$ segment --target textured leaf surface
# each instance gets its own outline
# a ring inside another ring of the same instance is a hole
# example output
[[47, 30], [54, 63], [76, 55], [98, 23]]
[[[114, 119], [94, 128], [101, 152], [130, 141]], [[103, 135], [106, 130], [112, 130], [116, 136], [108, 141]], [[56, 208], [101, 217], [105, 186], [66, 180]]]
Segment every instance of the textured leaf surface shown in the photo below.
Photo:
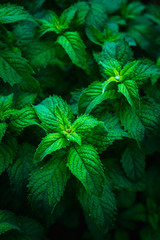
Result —
[[20, 230], [20, 229], [17, 217], [11, 212], [6, 210], [0, 210], [0, 234], [4, 233], [10, 230], [17, 229], [15, 230]]
[[11, 94], [7, 96], [0, 96], [0, 119], [3, 120], [5, 119], [5, 117], [9, 116], [12, 111], [11, 109], [13, 102], [13, 94]]
[[126, 174], [131, 180], [135, 181], [140, 179], [144, 173], [145, 165], [145, 155], [142, 149], [141, 149], [136, 145], [132, 145], [128, 147], [123, 154], [121, 159], [122, 165]]
[[34, 102], [35, 99], [37, 95], [37, 93], [22, 92], [21, 90], [21, 94], [17, 96], [15, 96], [16, 108], [19, 109], [23, 108], [27, 106], [31, 106]]
[[8, 123], [3, 122], [5, 123], [0, 123], [0, 143], [6, 131], [8, 125], [6, 124]]
[[105, 182], [103, 193], [101, 197], [98, 197], [92, 194], [88, 194], [85, 190], [81, 188], [80, 190], [79, 199], [83, 207], [84, 211], [86, 211], [96, 224], [99, 228], [105, 232], [109, 229], [111, 228], [115, 219], [116, 209], [116, 200], [114, 195], [111, 190], [109, 183]]
[[41, 28], [40, 26], [41, 36], [48, 32], [52, 32], [52, 31], [58, 34], [62, 33], [64, 30], [68, 29], [76, 13], [77, 9], [76, 7], [72, 6], [63, 11], [60, 17], [57, 16], [55, 12], [51, 11], [48, 12], [45, 17], [41, 20], [42, 24]]
[[156, 103], [150, 99], [143, 99], [141, 104], [141, 108], [140, 111], [139, 116], [145, 127], [149, 129], [158, 129], [160, 122], [160, 105]]
[[[107, 145], [111, 145], [116, 140], [120, 140], [124, 138], [122, 137], [129, 137], [129, 134], [122, 129], [120, 122], [119, 116], [115, 114], [115, 115], [112, 114], [106, 111], [104, 114], [103, 113], [100, 119], [103, 121], [106, 130], [105, 135], [106, 135]], [[100, 136], [102, 136], [101, 133]], [[98, 142], [98, 139], [97, 140]]]
[[12, 23], [24, 20], [29, 20], [33, 21], [33, 20], [29, 14], [23, 7], [12, 4], [7, 4], [1, 5], [0, 3], [0, 22], [3, 23]]
[[136, 82], [132, 80], [128, 80], [123, 83], [120, 83], [118, 86], [118, 92], [122, 93], [124, 95], [128, 102], [131, 106], [132, 108], [133, 106], [133, 109], [139, 108], [139, 97], [138, 88]]
[[30, 61], [30, 64], [34, 67], [32, 68], [36, 69], [34, 68], [39, 69], [42, 67], [46, 67], [48, 65], [53, 63], [56, 57], [55, 46], [53, 42], [49, 41], [42, 41], [44, 42], [38, 41], [32, 41], [27, 47], [26, 51], [27, 57]]
[[107, 20], [107, 16], [105, 6], [104, 8], [104, 4], [99, 1], [95, 2], [91, 1], [93, 2], [90, 2], [90, 8], [86, 17], [85, 21], [87, 26], [94, 25], [92, 26], [96, 27], [100, 29], [103, 28]]
[[85, 114], [86, 114], [90, 113], [95, 106], [99, 104], [103, 101], [107, 99], [108, 98], [114, 98], [116, 93], [114, 89], [112, 90], [108, 90], [103, 93], [103, 83], [101, 82], [93, 82], [88, 88], [83, 91], [80, 97], [79, 102], [79, 111], [81, 112], [85, 112]]
[[120, 64], [122, 68], [126, 63], [130, 62], [133, 58], [133, 53], [131, 49], [127, 43], [126, 41], [119, 41], [118, 43], [112, 42], [106, 42], [103, 46], [102, 54], [101, 57], [103, 62], [103, 59], [116, 59]]
[[23, 109], [18, 110], [12, 115], [11, 120], [11, 124], [12, 128], [16, 131], [21, 131], [26, 127], [33, 125], [37, 125], [40, 126], [38, 122], [38, 120], [34, 110], [32, 107], [24, 107], [26, 108], [21, 108]]
[[12, 86], [15, 84], [19, 83], [24, 80], [32, 80], [31, 74], [33, 74], [34, 73], [31, 67], [25, 58], [21, 57], [19, 53], [12, 51], [2, 50], [4, 51], [0, 51], [0, 76], [3, 80], [6, 84], [6, 82], [10, 84]]
[[124, 129], [134, 138], [138, 141], [142, 141], [144, 139], [145, 129], [145, 128], [141, 121], [139, 117], [130, 107], [130, 106], [125, 105], [127, 106], [123, 106], [123, 109], [121, 109], [120, 114], [120, 118], [122, 126], [124, 126]]
[[73, 6], [72, 6], [68, 8], [63, 11], [61, 15], [59, 21], [60, 19], [60, 24], [64, 27], [69, 28], [69, 26], [71, 23], [77, 11], [77, 8]]
[[122, 69], [121, 74], [123, 76], [123, 80], [127, 80], [131, 79], [135, 81], [138, 85], [139, 84], [143, 83], [143, 81], [149, 78], [154, 72], [155, 74], [156, 69], [156, 67], [158, 71], [158, 69], [152, 62], [148, 60], [136, 60], [130, 63], [129, 63]]
[[65, 136], [67, 140], [67, 141], [74, 142], [75, 142], [79, 145], [81, 145], [81, 138], [76, 132], [73, 132], [65, 134]]
[[96, 126], [93, 131], [86, 135], [85, 142], [94, 146], [98, 152], [101, 152], [106, 150], [106, 149], [110, 144], [110, 138], [108, 138], [107, 133], [108, 133], [106, 129], [103, 125], [98, 125], [100, 126]]
[[78, 117], [72, 125], [71, 130], [74, 131], [82, 136], [85, 134], [86, 136], [86, 133], [90, 132], [94, 127], [100, 124], [100, 121], [97, 120], [91, 116], [87, 115], [83, 115], [79, 117]]
[[73, 63], [73, 64], [77, 65], [77, 66], [82, 68], [86, 68], [86, 52], [85, 48], [86, 48], [78, 32], [67, 32], [62, 35], [58, 37], [57, 42], [58, 43], [61, 45], [69, 56]]
[[80, 25], [84, 24], [85, 23], [85, 19], [90, 8], [89, 9], [89, 4], [87, 2], [81, 1], [83, 2], [78, 2], [74, 4], [74, 8], [75, 7], [77, 8], [77, 12], [74, 20], [74, 24], [79, 26]]
[[39, 21], [43, 24], [40, 27], [40, 36], [42, 36], [48, 32], [54, 32], [59, 33], [62, 29], [60, 24], [59, 21], [58, 17], [55, 12], [54, 12], [50, 10], [51, 11], [48, 11], [44, 17]]
[[52, 210], [53, 210], [57, 203], [59, 202], [65, 188], [66, 183], [69, 177], [69, 172], [66, 166], [66, 162], [65, 161], [64, 156], [56, 156], [55, 154], [55, 157], [51, 159], [49, 163], [45, 164], [39, 169], [35, 170], [30, 176], [29, 185], [28, 185], [30, 189], [31, 197], [34, 201], [47, 201], [49, 204]]
[[105, 78], [112, 77], [116, 77], [117, 74], [118, 76], [121, 69], [121, 66], [119, 62], [117, 60], [113, 59], [106, 59], [99, 62], [99, 63], [102, 74]]
[[[47, 98], [44, 100], [39, 104], [35, 106], [34, 107], [35, 110], [38, 117], [42, 123], [43, 126], [49, 131], [58, 130], [59, 126], [59, 123], [60, 119], [62, 120], [59, 115], [56, 109], [58, 107], [64, 116], [65, 115], [69, 122], [73, 117], [72, 111], [71, 109], [63, 99], [62, 101], [62, 98], [55, 95], [52, 97]], [[58, 115], [59, 116], [56, 116], [56, 112]]]
[[39, 145], [36, 151], [34, 158], [37, 161], [42, 161], [44, 157], [62, 148], [64, 148], [68, 145], [68, 141], [66, 140], [62, 134], [58, 133], [51, 133], [44, 137], [43, 139]]
[[66, 129], [70, 128], [71, 123], [70, 122], [68, 119], [68, 118], [65, 112], [63, 112], [57, 105], [55, 111], [56, 120], [58, 123], [58, 127], [59, 125], [60, 130], [65, 131]]
[[79, 146], [71, 147], [68, 154], [68, 161], [67, 165], [71, 171], [73, 175], [74, 175], [81, 181], [85, 188], [87, 192], [97, 195], [101, 195], [103, 190], [104, 176], [102, 165], [97, 152], [96, 151], [91, 145], [84, 145], [86, 144]]
[[42, 123], [42, 124], [48, 131], [52, 131], [56, 129], [57, 129], [58, 125], [58, 121], [57, 123], [56, 118], [52, 111], [47, 106], [43, 105], [43, 101], [41, 104], [34, 106], [35, 111], [38, 117]]

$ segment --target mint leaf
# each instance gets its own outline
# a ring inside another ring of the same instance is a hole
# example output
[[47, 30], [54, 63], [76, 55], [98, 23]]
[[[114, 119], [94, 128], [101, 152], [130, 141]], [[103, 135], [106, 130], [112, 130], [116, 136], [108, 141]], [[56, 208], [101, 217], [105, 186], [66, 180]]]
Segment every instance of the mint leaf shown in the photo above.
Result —
[[104, 176], [102, 165], [102, 164], [99, 159], [99, 157], [95, 149], [91, 145], [87, 145], [83, 144], [84, 145], [71, 147], [68, 154], [68, 160], [67, 165], [71, 171], [73, 175], [79, 179], [81, 181], [85, 188], [88, 193], [90, 193], [94, 194], [98, 196], [101, 196], [103, 190]]
[[37, 149], [34, 157], [35, 161], [42, 161], [44, 157], [62, 148], [66, 148], [64, 147], [68, 146], [68, 142], [64, 137], [62, 134], [58, 133], [51, 133], [44, 137], [43, 139], [39, 145]]
[[69, 56], [72, 62], [79, 67], [85, 69], [86, 67], [87, 62], [86, 56], [86, 52], [85, 48], [86, 48], [78, 32], [65, 32], [64, 34], [58, 37], [57, 42], [58, 43], [61, 45]]

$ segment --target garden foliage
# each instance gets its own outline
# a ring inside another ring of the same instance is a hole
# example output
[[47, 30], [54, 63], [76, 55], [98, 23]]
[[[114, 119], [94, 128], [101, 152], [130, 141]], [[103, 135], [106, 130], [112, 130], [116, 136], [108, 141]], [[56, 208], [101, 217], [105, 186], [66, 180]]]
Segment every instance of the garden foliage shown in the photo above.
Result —
[[[80, 239], [111, 240], [128, 240], [132, 239], [147, 240], [160, 240], [160, 209], [159, 205], [160, 197], [159, 183], [160, 179], [159, 147], [160, 139], [160, 28], [160, 6], [140, 1], [114, 0], [65, 1], [61, 0], [6, 1], [2, 0], [0, 4], [0, 197], [0, 238], [6, 240], [30, 240], [63, 239], [60, 234], [64, 233], [66, 238], [78, 239], [73, 233], [75, 229]], [[81, 227], [84, 231], [78, 232]]]

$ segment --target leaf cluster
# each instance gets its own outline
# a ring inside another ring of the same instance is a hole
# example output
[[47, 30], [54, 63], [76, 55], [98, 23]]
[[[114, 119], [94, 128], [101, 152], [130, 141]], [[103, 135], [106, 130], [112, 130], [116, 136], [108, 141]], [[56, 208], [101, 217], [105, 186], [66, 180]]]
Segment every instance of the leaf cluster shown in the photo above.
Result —
[[11, 1], [1, 0], [0, 5], [0, 196], [0, 238], [6, 240], [48, 240], [57, 235], [59, 240], [61, 232], [71, 239], [74, 230], [78, 232], [80, 239], [109, 240], [128, 240], [134, 238], [142, 240], [160, 240], [159, 176], [160, 166], [159, 162], [160, 124], [160, 37], [160, 6], [153, 3], [142, 3], [145, 1], [123, 0], [92, 0], [88, 1], [56, 0]]

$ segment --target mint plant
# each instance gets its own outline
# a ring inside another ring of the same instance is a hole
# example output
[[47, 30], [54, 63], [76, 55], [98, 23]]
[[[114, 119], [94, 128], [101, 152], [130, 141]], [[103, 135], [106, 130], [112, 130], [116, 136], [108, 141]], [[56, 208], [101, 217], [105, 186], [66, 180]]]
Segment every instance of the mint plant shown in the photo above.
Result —
[[10, 1], [2, 0], [0, 4], [0, 196], [0, 238], [6, 240], [43, 240], [67, 237], [71, 239], [144, 240], [160, 240], [159, 176], [160, 110], [160, 57], [159, 53], [160, 45], [159, 37], [160, 25], [159, 2], [125, 0], [55, 1], [48, 0], [18, 1]]

